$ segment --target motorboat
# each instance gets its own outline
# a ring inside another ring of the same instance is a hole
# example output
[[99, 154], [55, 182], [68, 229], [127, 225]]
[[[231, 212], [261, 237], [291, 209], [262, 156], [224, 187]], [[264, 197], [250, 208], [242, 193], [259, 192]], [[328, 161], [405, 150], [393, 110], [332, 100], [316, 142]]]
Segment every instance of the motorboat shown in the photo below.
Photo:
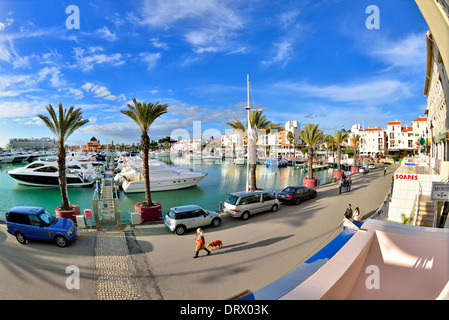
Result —
[[[187, 168], [171, 166], [161, 161], [152, 159], [149, 161], [150, 183], [151, 191], [164, 191], [181, 189], [191, 187], [197, 185], [208, 173], [194, 172]], [[121, 172], [114, 177], [114, 179], [118, 184], [122, 183], [121, 186], [125, 193], [134, 193], [145, 192], [145, 185], [143, 177], [143, 166], [137, 162], [135, 158], [132, 162], [128, 162], [128, 166], [122, 168]]]
[[242, 165], [246, 164], [247, 159], [247, 155], [243, 155], [245, 156], [238, 157], [234, 159], [234, 164], [238, 165]]
[[269, 167], [286, 167], [288, 163], [288, 161], [284, 159], [268, 159], [266, 163], [266, 166]]
[[[57, 162], [53, 161], [44, 161], [38, 160], [27, 165], [27, 166], [7, 171], [7, 172], [17, 183], [30, 186], [47, 187], [59, 187], [59, 172]], [[74, 162], [70, 162], [66, 164], [67, 169], [66, 174], [67, 187], [91, 187], [98, 176], [86, 163], [80, 164]]]
[[14, 158], [12, 155], [6, 154], [1, 154], [0, 157], [0, 164], [11, 163], [13, 162]]

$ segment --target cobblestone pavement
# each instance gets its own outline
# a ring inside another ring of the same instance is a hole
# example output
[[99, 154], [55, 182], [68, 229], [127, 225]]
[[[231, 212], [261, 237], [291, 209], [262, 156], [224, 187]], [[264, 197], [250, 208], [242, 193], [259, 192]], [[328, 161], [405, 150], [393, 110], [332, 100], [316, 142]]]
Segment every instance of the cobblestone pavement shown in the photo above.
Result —
[[97, 240], [95, 248], [95, 263], [97, 283], [97, 300], [139, 300], [146, 299], [136, 280], [136, 274], [127, 244], [125, 233], [123, 232], [102, 231], [97, 234]]

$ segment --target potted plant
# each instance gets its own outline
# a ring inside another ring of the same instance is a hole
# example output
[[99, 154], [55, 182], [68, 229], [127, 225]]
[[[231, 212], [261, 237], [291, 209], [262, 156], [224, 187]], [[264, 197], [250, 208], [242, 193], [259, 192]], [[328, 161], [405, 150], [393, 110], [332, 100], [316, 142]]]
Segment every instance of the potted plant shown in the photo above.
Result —
[[303, 178], [303, 185], [307, 187], [312, 188], [317, 185], [317, 179], [313, 177], [313, 146], [320, 142], [324, 131], [318, 129], [319, 124], [307, 123], [302, 131], [298, 132], [300, 136], [307, 146], [308, 154], [308, 173], [307, 178]]
[[333, 138], [334, 142], [337, 146], [337, 169], [334, 173], [334, 178], [338, 179], [339, 180], [343, 177], [343, 173], [341, 170], [341, 146], [348, 138], [348, 134], [345, 130], [342, 130], [338, 131], [334, 131], [334, 135]]
[[75, 109], [73, 105], [68, 110], [63, 108], [62, 103], [59, 103], [58, 116], [50, 103], [46, 108], [51, 118], [41, 114], [37, 115], [54, 134], [58, 141], [58, 154], [57, 158], [58, 168], [58, 178], [62, 200], [62, 204], [55, 209], [56, 216], [58, 217], [71, 218], [76, 224], [76, 220], [75, 216], [80, 214], [80, 210], [79, 206], [70, 203], [68, 197], [66, 175], [66, 156], [65, 143], [70, 135], [82, 126], [89, 122], [89, 120], [83, 118], [81, 108]]
[[121, 112], [133, 120], [138, 126], [140, 131], [142, 132], [141, 137], [141, 143], [143, 166], [143, 176], [145, 188], [145, 201], [141, 201], [134, 204], [134, 210], [139, 213], [141, 222], [148, 221], [153, 221], [162, 219], [161, 204], [158, 202], [153, 202], [151, 198], [150, 183], [149, 160], [150, 140], [148, 133], [149, 128], [156, 119], [167, 112], [168, 104], [161, 104], [158, 102], [154, 103], [138, 102], [134, 97], [133, 100], [134, 105], [127, 104], [129, 110], [121, 110]]

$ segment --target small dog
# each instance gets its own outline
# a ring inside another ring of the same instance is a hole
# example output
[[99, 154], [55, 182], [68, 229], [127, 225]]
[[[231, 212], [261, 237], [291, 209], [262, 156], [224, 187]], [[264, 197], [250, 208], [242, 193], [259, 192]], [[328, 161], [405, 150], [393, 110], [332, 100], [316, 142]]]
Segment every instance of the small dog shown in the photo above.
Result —
[[222, 241], [220, 240], [216, 240], [216, 241], [209, 243], [208, 243], [207, 247], [213, 249], [218, 249], [222, 247], [223, 245]]

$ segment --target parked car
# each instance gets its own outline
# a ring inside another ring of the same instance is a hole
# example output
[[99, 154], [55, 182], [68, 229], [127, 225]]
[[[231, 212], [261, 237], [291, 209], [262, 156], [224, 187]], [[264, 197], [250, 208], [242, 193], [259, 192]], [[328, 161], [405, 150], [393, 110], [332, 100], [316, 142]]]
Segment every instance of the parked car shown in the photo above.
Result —
[[77, 232], [77, 228], [75, 224], [71, 219], [54, 217], [42, 207], [17, 206], [10, 209], [6, 214], [6, 220], [7, 230], [10, 234], [14, 235], [19, 243], [24, 244], [29, 240], [35, 240], [55, 242], [59, 247], [64, 247], [75, 239]]
[[361, 173], [365, 174], [369, 172], [369, 169], [365, 167], [360, 167], [359, 169], [359, 173]]
[[285, 203], [293, 203], [297, 205], [301, 203], [304, 200], [317, 197], [316, 196], [318, 192], [314, 189], [305, 187], [306, 186], [291, 186], [284, 188], [282, 191], [277, 194], [277, 198], [280, 202]]
[[225, 213], [235, 218], [242, 218], [243, 220], [247, 220], [251, 214], [270, 210], [273, 212], [277, 211], [279, 206], [279, 202], [274, 195], [267, 192], [259, 191], [250, 191], [248, 192], [244, 191], [229, 194], [225, 197], [224, 208], [223, 207]]
[[171, 231], [174, 232], [178, 235], [184, 234], [186, 230], [205, 226], [210, 225], [216, 227], [220, 226], [222, 220], [219, 214], [213, 211], [204, 209], [199, 206], [195, 205], [188, 205], [171, 208], [170, 210], [166, 215], [164, 219], [165, 226]]
[[369, 170], [374, 169], [376, 168], [375, 164], [371, 163], [368, 165], [368, 169], [371, 169]]

